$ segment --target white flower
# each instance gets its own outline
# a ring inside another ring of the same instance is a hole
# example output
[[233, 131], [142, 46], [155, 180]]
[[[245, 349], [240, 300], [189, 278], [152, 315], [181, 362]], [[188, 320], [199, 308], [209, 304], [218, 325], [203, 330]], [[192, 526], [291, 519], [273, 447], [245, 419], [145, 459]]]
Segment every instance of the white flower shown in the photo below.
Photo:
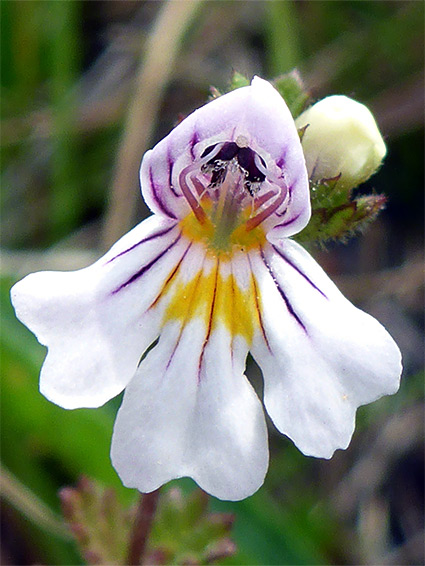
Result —
[[288, 238], [306, 226], [310, 215], [308, 178], [297, 130], [284, 101], [268, 82], [255, 77], [251, 85], [224, 95], [191, 114], [142, 159], [141, 174], [142, 192], [154, 215], [132, 230], [93, 266], [72, 273], [44, 272], [31, 274], [13, 287], [12, 298], [18, 316], [49, 349], [41, 373], [40, 390], [47, 398], [65, 408], [98, 407], [126, 388], [124, 399], [115, 424], [112, 443], [112, 461], [126, 486], [149, 492], [175, 477], [190, 476], [206, 491], [222, 499], [239, 500], [252, 494], [262, 485], [268, 465], [267, 431], [262, 405], [244, 374], [246, 355], [250, 351], [264, 373], [264, 406], [278, 429], [290, 437], [305, 454], [329, 459], [337, 448], [346, 448], [353, 433], [356, 407], [397, 391], [401, 367], [399, 350], [385, 329], [374, 319], [348, 302], [304, 249]]
[[356, 187], [366, 180], [377, 170], [386, 154], [386, 147], [373, 116], [366, 106], [345, 96], [339, 95], [334, 95], [321, 100], [302, 113], [296, 120], [297, 128], [307, 127], [303, 136], [302, 143], [309, 175], [314, 180], [319, 180], [323, 178], [333, 178], [341, 174], [338, 184], [341, 188], [350, 189]]

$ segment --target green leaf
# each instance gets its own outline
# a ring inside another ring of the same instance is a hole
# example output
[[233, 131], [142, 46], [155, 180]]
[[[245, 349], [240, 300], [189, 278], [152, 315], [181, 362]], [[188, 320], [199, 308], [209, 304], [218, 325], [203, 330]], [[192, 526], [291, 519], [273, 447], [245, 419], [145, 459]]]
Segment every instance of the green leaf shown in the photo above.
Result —
[[266, 34], [268, 63], [269, 70], [272, 75], [287, 72], [299, 64], [301, 58], [300, 41], [301, 33], [297, 11], [297, 3], [292, 0], [271, 0], [265, 3], [265, 9], [267, 32]]

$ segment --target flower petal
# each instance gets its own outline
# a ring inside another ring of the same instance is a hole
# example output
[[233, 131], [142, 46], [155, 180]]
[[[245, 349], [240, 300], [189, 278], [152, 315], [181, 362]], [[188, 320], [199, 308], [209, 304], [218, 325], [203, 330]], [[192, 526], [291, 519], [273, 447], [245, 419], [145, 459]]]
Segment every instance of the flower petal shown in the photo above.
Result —
[[121, 391], [134, 375], [142, 353], [158, 336], [162, 315], [160, 309], [149, 309], [162, 287], [165, 280], [189, 245], [181, 236], [179, 227], [168, 220], [151, 217], [122, 238], [107, 254], [92, 266], [73, 272], [42, 272], [31, 274], [15, 285], [10, 293], [18, 317], [37, 337], [40, 342], [48, 347], [48, 353], [41, 372], [40, 390], [49, 399], [65, 408], [90, 407], [100, 406]]
[[347, 448], [354, 429], [356, 407], [375, 400], [383, 395], [395, 393], [398, 388], [401, 369], [401, 357], [398, 347], [388, 333], [374, 318], [354, 307], [338, 290], [318, 265], [304, 249], [294, 242], [287, 240], [273, 246], [268, 244], [260, 253], [251, 253], [251, 261], [261, 292], [264, 339], [255, 339], [251, 351], [262, 369], [265, 382], [265, 406], [275, 425], [283, 433], [289, 436], [306, 455], [329, 458], [337, 448]]
[[171, 479], [187, 476], [191, 477], [206, 491], [222, 499], [239, 500], [252, 494], [262, 485], [268, 464], [267, 432], [261, 404], [252, 387], [243, 374], [247, 348], [246, 340], [240, 336], [233, 336], [225, 324], [205, 324], [204, 316], [191, 316], [188, 321], [171, 320], [166, 323], [157, 346], [143, 360], [135, 376], [126, 389], [123, 402], [116, 419], [111, 451], [112, 461], [125, 485], [136, 488], [143, 492], [150, 492]]
[[165, 138], [144, 155], [141, 168], [141, 182], [143, 195], [152, 212], [174, 219], [181, 219], [190, 212], [189, 206], [179, 186], [179, 175], [182, 170], [200, 159], [206, 148], [221, 142], [234, 142], [243, 139], [245, 143], [260, 155], [268, 166], [271, 162], [283, 177], [290, 195], [289, 202], [284, 204], [275, 223], [279, 225], [274, 231], [275, 237], [287, 236], [298, 232], [307, 224], [310, 214], [308, 181], [303, 153], [294, 121], [283, 99], [270, 83], [255, 76], [250, 86], [239, 88], [214, 100], [192, 113]]

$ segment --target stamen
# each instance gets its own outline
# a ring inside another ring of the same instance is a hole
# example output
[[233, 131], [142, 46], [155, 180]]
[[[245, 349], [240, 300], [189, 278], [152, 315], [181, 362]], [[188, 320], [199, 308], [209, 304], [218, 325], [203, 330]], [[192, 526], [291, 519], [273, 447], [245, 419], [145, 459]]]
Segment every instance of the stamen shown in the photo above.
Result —
[[279, 207], [284, 201], [287, 195], [287, 191], [286, 188], [280, 187], [280, 193], [277, 194], [277, 198], [275, 200], [271, 205], [264, 209], [257, 215], [249, 219], [246, 223], [246, 231], [250, 231], [255, 228], [278, 209]]
[[264, 174], [266, 178], [269, 177], [270, 177], [270, 171], [266, 168], [258, 154], [254, 154], [254, 161], [257, 168]]
[[[227, 243], [232, 232], [242, 224], [247, 232], [257, 227], [272, 214], [276, 212], [288, 196], [288, 191], [283, 179], [279, 177], [271, 164], [270, 171], [263, 158], [239, 140], [240, 144], [233, 142], [223, 142], [207, 147], [198, 159], [183, 169], [179, 175], [180, 188], [199, 223], [204, 224], [210, 221], [214, 227], [214, 244], [219, 248], [223, 248]], [[256, 196], [265, 180], [267, 184], [263, 194]], [[204, 199], [206, 195], [212, 207], [204, 208]]]
[[268, 191], [268, 192], [254, 199], [254, 211], [258, 210], [259, 208], [274, 196], [277, 194], [273, 191]]
[[195, 166], [195, 163], [197, 168], [200, 168], [207, 163], [217, 155], [225, 144], [225, 142], [220, 142], [222, 143], [217, 143], [210, 152], [206, 154], [194, 163]]
[[282, 179], [278, 177], [269, 169], [265, 166], [263, 161], [259, 155], [255, 154], [254, 158], [255, 164], [261, 173], [263, 173], [265, 176], [269, 181], [270, 182], [275, 184], [279, 186], [280, 182], [282, 182]]
[[202, 224], [206, 223], [207, 218], [205, 213], [201, 206], [189, 187], [187, 180], [191, 180], [189, 176], [193, 169], [193, 165], [188, 166], [190, 167], [185, 168], [180, 172], [179, 177], [179, 185], [188, 203], [192, 209], [198, 221]]
[[194, 186], [199, 196], [201, 199], [208, 190], [208, 188], [204, 186], [202, 182], [195, 176], [190, 176], [190, 179]]

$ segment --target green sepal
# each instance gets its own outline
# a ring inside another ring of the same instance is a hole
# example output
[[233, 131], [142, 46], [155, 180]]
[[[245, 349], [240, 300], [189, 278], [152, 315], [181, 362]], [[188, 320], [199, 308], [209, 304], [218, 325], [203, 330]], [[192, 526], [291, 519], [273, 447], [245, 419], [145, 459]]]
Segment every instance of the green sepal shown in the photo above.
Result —
[[83, 477], [79, 482], [76, 488], [64, 488], [59, 493], [62, 504], [63, 513], [66, 521], [75, 538], [80, 551], [87, 564], [110, 564], [123, 565], [127, 564], [128, 543], [130, 535], [133, 512], [122, 507], [113, 488], [105, 488], [93, 481]]
[[340, 175], [335, 177], [321, 180], [316, 182], [310, 181], [310, 190], [311, 206], [313, 211], [320, 208], [335, 208], [348, 203], [351, 199], [351, 191], [341, 188], [339, 183]]
[[[236, 546], [229, 537], [234, 520], [233, 515], [226, 513], [208, 513], [209, 496], [198, 488], [188, 495], [184, 495], [180, 489], [173, 488], [161, 493], [146, 549], [142, 558], [142, 564], [187, 564], [206, 565], [231, 556], [236, 553]], [[87, 564], [110, 564], [127, 565], [129, 548], [136, 511], [136, 506], [124, 507], [119, 503], [114, 489], [105, 488], [96, 482], [83, 477], [75, 488], [64, 488], [59, 492], [65, 519]]]
[[245, 86], [249, 86], [250, 84], [250, 80], [238, 71], [234, 70], [233, 73], [229, 87], [227, 91], [228, 92]]
[[[310, 96], [306, 90], [302, 80], [296, 69], [290, 72], [273, 79], [271, 82], [284, 99], [289, 108], [294, 119], [306, 108], [310, 101]], [[243, 74], [235, 70], [228, 86], [225, 91], [226, 93], [245, 86], [249, 86], [251, 81]], [[213, 86], [210, 88], [211, 98], [216, 98], [225, 93]]]
[[305, 87], [298, 71], [295, 69], [290, 72], [280, 76], [273, 80], [272, 83], [284, 99], [289, 108], [294, 119], [300, 115], [310, 102], [310, 96]]
[[189, 496], [184, 496], [178, 488], [172, 488], [162, 494], [150, 539], [146, 558], [148, 563], [155, 563], [155, 559], [159, 554], [161, 558], [161, 564], [210, 564], [226, 557], [231, 556], [236, 552], [236, 547], [229, 537], [233, 522], [233, 516], [225, 513], [208, 513], [208, 506], [209, 496], [199, 489], [194, 490]]
[[214, 99], [219, 97], [226, 93], [230, 92], [239, 88], [250, 85], [250, 80], [242, 74], [235, 70], [234, 70], [230, 81], [227, 87], [224, 92], [223, 92], [214, 86], [210, 86], [210, 99]]
[[293, 238], [302, 243], [317, 243], [322, 246], [328, 241], [333, 240], [346, 241], [357, 233], [362, 231], [369, 223], [375, 219], [379, 212], [385, 208], [386, 198], [384, 195], [369, 195], [356, 198], [337, 206], [317, 207], [313, 207], [311, 220], [307, 226], [297, 235]]

